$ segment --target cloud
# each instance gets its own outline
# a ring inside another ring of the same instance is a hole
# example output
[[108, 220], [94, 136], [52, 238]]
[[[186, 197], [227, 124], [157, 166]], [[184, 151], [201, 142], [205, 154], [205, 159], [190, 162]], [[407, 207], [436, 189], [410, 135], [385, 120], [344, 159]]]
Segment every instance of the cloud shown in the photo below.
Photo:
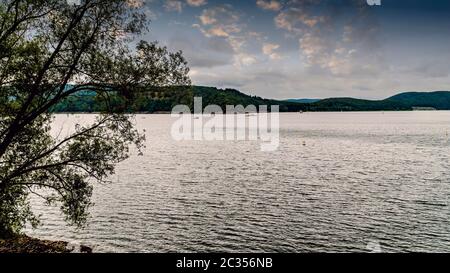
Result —
[[179, 13], [181, 13], [183, 9], [183, 3], [181, 1], [177, 0], [166, 0], [164, 6], [164, 8], [168, 11], [175, 11]]
[[193, 27], [198, 28], [206, 38], [224, 38], [224, 42], [228, 43], [233, 50], [234, 54], [233, 58], [235, 66], [238, 68], [254, 64], [257, 61], [253, 54], [248, 53], [244, 49], [247, 39], [251, 36], [244, 32], [243, 31], [244, 25], [240, 22], [241, 16], [237, 11], [233, 9], [231, 5], [220, 5], [203, 10], [202, 14], [199, 16], [200, 24], [194, 24]]
[[[410, 18], [399, 14], [391, 19], [404, 24], [396, 24], [394, 29], [382, 29], [377, 24], [377, 17], [384, 18], [383, 11], [366, 6], [365, 0], [274, 0], [226, 1], [235, 5], [220, 4], [224, 1], [198, 1], [199, 9], [193, 1], [178, 0], [179, 4], [172, 4], [172, 11], [184, 12], [182, 17], [175, 13], [167, 14], [165, 6], [166, 0], [153, 0], [152, 9], [158, 16], [158, 24], [146, 38], [159, 40], [173, 51], [181, 49], [191, 68], [191, 76], [194, 84], [224, 87], [235, 87], [250, 94], [271, 98], [286, 98], [351, 96], [366, 98], [384, 98], [397, 91], [447, 89], [450, 81], [448, 49], [444, 47], [448, 42], [448, 29], [423, 25], [418, 29], [411, 26]], [[141, 0], [127, 0], [139, 6]], [[395, 22], [385, 19], [383, 25]], [[425, 33], [420, 39], [416, 33]], [[281, 3], [280, 8], [271, 2]], [[146, 8], [151, 5], [145, 0]], [[175, 25], [174, 20], [183, 24]], [[383, 44], [378, 40], [383, 37]]]
[[197, 28], [207, 37], [231, 37], [233, 33], [238, 33], [242, 30], [238, 27], [233, 25], [216, 25], [206, 28], [203, 27], [197, 24], [194, 24], [193, 27]]
[[211, 14], [207, 14], [210, 12], [207, 10], [206, 9], [200, 17], [199, 15], [199, 18], [202, 24], [205, 25], [210, 25], [216, 23], [217, 21]]
[[309, 14], [308, 11], [302, 8], [295, 7], [291, 7], [291, 8], [278, 14], [275, 19], [275, 23], [278, 28], [284, 29], [293, 32], [302, 32], [306, 26], [310, 28], [314, 27], [320, 23], [326, 22], [327, 18], [323, 15], [317, 15]]
[[194, 7], [199, 7], [207, 4], [207, 1], [205, 0], [187, 0], [187, 4]]
[[234, 50], [224, 38], [216, 37], [209, 38], [205, 41], [200, 41], [188, 35], [176, 34], [169, 39], [168, 44], [169, 48], [175, 50], [182, 50], [188, 62], [190, 67], [195, 69], [204, 68], [210, 69], [211, 68], [232, 64], [234, 56]]
[[240, 17], [238, 13], [234, 10], [232, 8], [230, 5], [221, 5], [223, 6], [218, 6], [211, 8], [205, 9], [199, 17], [200, 21], [201, 21], [202, 25], [211, 25], [215, 24], [230, 25], [234, 25], [239, 21]]
[[418, 63], [414, 64], [410, 67], [404, 68], [402, 72], [406, 74], [412, 75], [416, 78], [445, 78], [449, 76], [450, 72], [448, 66], [450, 60], [450, 56], [440, 56], [440, 59], [432, 59], [428, 58], [420, 60]]
[[220, 26], [218, 26], [210, 29], [207, 33], [212, 36], [223, 37], [228, 37], [230, 36], [229, 33]]
[[278, 11], [282, 8], [281, 4], [279, 1], [273, 0], [257, 0], [256, 2], [257, 6], [265, 10]]
[[276, 52], [275, 51], [280, 48], [280, 45], [276, 44], [268, 43], [264, 43], [262, 47], [262, 50], [263, 54], [269, 56], [270, 59], [275, 60], [276, 60], [281, 58], [280, 54], [279, 54]]
[[379, 50], [380, 46], [377, 40], [377, 24], [367, 11], [367, 7], [358, 2], [351, 0], [343, 0], [346, 5], [338, 5], [336, 1], [326, 0], [291, 0], [283, 11], [280, 11], [274, 20], [276, 27], [286, 30], [289, 35], [298, 38], [300, 55], [307, 68], [312, 69], [317, 73], [319, 69], [336, 76], [346, 76], [356, 73], [360, 74], [364, 73], [376, 75], [383, 66], [383, 61]]
[[249, 66], [256, 63], [257, 60], [256, 57], [250, 54], [244, 53], [240, 53], [236, 55], [235, 56], [235, 65], [240, 66], [238, 67], [245, 66]]
[[144, 6], [144, 0], [127, 0], [126, 2], [128, 6], [129, 6], [133, 8], [140, 8]]
[[201, 24], [194, 24], [193, 26], [199, 29], [205, 36], [210, 37], [230, 37], [234, 34], [240, 33], [242, 29], [239, 23], [240, 16], [229, 6], [225, 5], [203, 10], [202, 14], [198, 17]]

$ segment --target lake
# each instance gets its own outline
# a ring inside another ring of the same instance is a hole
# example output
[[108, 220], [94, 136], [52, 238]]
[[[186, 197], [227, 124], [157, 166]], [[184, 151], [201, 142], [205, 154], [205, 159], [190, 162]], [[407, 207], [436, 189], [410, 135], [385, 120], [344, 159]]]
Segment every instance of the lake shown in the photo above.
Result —
[[[111, 184], [95, 186], [90, 220], [87, 229], [77, 230], [66, 226], [57, 208], [45, 206], [33, 198], [36, 213], [42, 213], [42, 227], [26, 231], [31, 236], [82, 243], [94, 247], [94, 251], [107, 252], [356, 252], [378, 250], [385, 252], [403, 252], [414, 251], [437, 252], [450, 250], [450, 112], [366, 112], [362, 113], [299, 113], [280, 114], [280, 148], [274, 152], [262, 152], [257, 141], [176, 141], [171, 138], [171, 126], [174, 120], [170, 115], [136, 115], [136, 121], [140, 129], [146, 129], [147, 142], [143, 157], [135, 155], [119, 165]], [[93, 115], [69, 116], [57, 114], [54, 128], [91, 120]]]

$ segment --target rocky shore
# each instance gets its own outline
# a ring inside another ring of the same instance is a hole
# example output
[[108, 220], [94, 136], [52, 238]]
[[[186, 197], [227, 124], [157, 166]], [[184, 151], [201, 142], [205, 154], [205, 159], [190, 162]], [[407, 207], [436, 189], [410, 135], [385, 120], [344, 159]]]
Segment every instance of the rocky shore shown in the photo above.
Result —
[[79, 246], [78, 248], [69, 245], [69, 243], [61, 241], [54, 241], [42, 240], [34, 238], [29, 237], [25, 235], [21, 235], [10, 239], [0, 239], [0, 253], [10, 253], [15, 254], [19, 253], [24, 254], [28, 254], [55, 253], [72, 253], [76, 252], [85, 253], [92, 253], [92, 249], [88, 247], [84, 246]]

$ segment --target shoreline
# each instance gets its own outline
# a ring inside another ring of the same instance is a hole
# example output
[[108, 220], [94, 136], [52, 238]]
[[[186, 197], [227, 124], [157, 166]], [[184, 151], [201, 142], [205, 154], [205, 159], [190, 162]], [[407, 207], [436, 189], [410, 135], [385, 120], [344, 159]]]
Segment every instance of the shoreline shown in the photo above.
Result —
[[[281, 111], [277, 113], [281, 114], [296, 114], [319, 113], [391, 113], [422, 112], [450, 112], [450, 110], [372, 110], [374, 111], [366, 110], [359, 111], [310, 111], [298, 112], [294, 111], [290, 112], [286, 111]], [[103, 114], [100, 112], [53, 112], [50, 114], [59, 115], [96, 115]], [[128, 115], [171, 115], [171, 112], [134, 112], [130, 113], [123, 113]], [[221, 114], [215, 114], [218, 115], [228, 115], [225, 113]], [[195, 115], [192, 112], [191, 115]], [[239, 114], [245, 114], [244, 112]], [[258, 114], [257, 112], [252, 114]], [[233, 114], [228, 114], [231, 115]]]
[[58, 241], [44, 240], [30, 237], [26, 235], [19, 235], [9, 239], [0, 239], [0, 254], [57, 254], [80, 253], [91, 253], [93, 252], [92, 248], [86, 246], [80, 245], [78, 249], [74, 246], [71, 246], [68, 242], [62, 241]]

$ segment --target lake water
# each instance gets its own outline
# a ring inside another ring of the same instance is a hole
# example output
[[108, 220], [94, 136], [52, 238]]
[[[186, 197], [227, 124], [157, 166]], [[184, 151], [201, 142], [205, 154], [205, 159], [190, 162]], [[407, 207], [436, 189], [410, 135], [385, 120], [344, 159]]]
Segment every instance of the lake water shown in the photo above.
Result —
[[[261, 152], [259, 142], [241, 141], [196, 142], [192, 141], [177, 142], [171, 139], [170, 131], [173, 120], [169, 115], [137, 115], [138, 127], [147, 131], [147, 146], [143, 156], [134, 156], [119, 165], [111, 184], [95, 186], [89, 226], [81, 231], [65, 226], [56, 208], [50, 208], [35, 203], [36, 212], [42, 213], [43, 226], [27, 234], [43, 238], [80, 242], [94, 247], [95, 251], [116, 252], [357, 252], [380, 248], [384, 252], [424, 251], [429, 252], [450, 251], [450, 112], [378, 112], [374, 113], [325, 113], [281, 114], [280, 149], [274, 152]], [[54, 126], [92, 119], [89, 115], [74, 116], [58, 115]]]

